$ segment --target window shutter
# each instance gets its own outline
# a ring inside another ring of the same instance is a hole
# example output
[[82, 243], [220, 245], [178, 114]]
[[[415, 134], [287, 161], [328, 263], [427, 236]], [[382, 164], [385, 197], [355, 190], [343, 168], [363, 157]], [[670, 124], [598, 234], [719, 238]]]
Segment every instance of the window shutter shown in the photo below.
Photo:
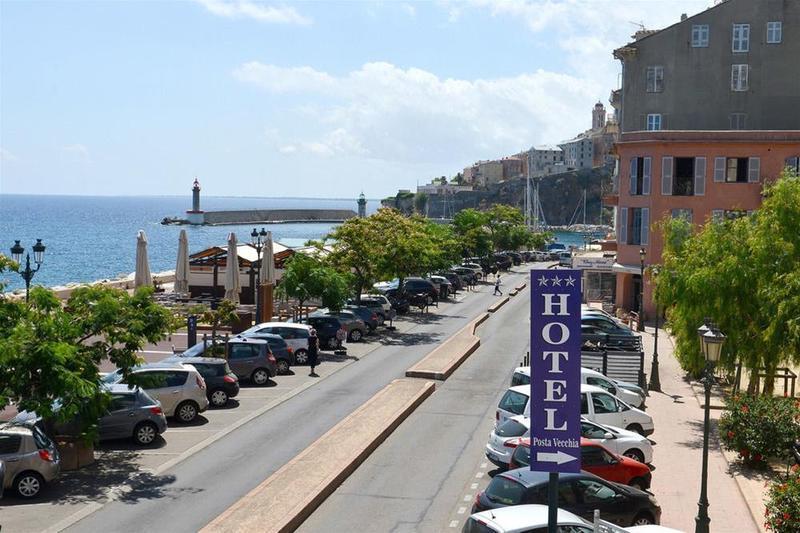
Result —
[[706, 157], [698, 157], [695, 158], [694, 175], [694, 195], [699, 196], [703, 196], [705, 192]]
[[651, 175], [652, 157], [645, 157], [643, 165], [643, 174], [642, 195], [649, 195], [651, 186]]
[[641, 238], [640, 243], [643, 245], [649, 245], [649, 208], [641, 208]]
[[717, 223], [722, 222], [724, 217], [724, 210], [720, 209], [716, 209], [712, 210], [712, 222]]
[[726, 157], [715, 157], [714, 174], [713, 182], [725, 182], [726, 162]]
[[752, 183], [759, 182], [760, 178], [760, 157], [750, 157], [748, 160], [748, 181]]
[[662, 157], [662, 166], [661, 189], [662, 195], [672, 195], [673, 173], [673, 157], [668, 156], [666, 157]]
[[620, 214], [619, 218], [618, 237], [618, 243], [623, 244], [627, 244], [627, 216], [628, 208], [623, 207], [619, 209]]
[[637, 195], [636, 184], [638, 177], [638, 158], [634, 157], [630, 159], [630, 195]]

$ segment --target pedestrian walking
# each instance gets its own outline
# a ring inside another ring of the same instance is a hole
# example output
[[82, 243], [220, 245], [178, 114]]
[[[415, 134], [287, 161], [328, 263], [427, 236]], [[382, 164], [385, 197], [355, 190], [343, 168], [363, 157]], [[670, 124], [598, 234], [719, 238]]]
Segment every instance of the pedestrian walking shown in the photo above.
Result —
[[496, 276], [494, 288], [494, 293], [492, 294], [496, 295], [498, 294], [503, 295], [502, 291], [500, 289], [501, 281], [501, 277], [499, 273]]
[[315, 368], [318, 364], [319, 342], [316, 330], [312, 328], [309, 334], [307, 355], [308, 353], [308, 361], [310, 368], [310, 377], [319, 377], [315, 372]]

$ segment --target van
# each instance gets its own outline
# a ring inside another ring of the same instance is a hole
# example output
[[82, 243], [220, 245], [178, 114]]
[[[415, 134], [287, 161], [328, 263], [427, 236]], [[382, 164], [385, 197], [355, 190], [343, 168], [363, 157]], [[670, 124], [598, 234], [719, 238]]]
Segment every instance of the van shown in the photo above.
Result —
[[571, 268], [572, 266], [572, 253], [569, 251], [560, 251], [558, 254], [558, 262], [559, 266]]

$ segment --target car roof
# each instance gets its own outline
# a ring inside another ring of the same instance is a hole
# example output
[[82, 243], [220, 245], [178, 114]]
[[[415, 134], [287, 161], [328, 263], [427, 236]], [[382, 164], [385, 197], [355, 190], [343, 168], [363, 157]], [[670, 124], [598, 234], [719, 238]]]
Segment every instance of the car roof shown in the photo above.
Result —
[[202, 364], [222, 364], [226, 363], [226, 360], [222, 358], [197, 356], [199, 357], [186, 357], [174, 356], [168, 358], [162, 361], [169, 362], [175, 361], [189, 364], [201, 363]]
[[581, 384], [581, 393], [588, 392], [596, 393], [600, 393], [611, 394], [609, 393], [603, 389], [597, 386], [585, 384]]
[[[581, 367], [581, 374], [585, 374], [600, 377], [607, 379], [611, 380], [600, 372], [585, 367]], [[531, 371], [530, 366], [519, 366], [514, 371], [515, 374], [520, 374], [528, 376], [531, 376]]]
[[[263, 339], [250, 337], [241, 337], [237, 336], [230, 339], [228, 343], [239, 343], [262, 344], [267, 344], [267, 341]], [[272, 334], [262, 334], [265, 335], [274, 335]], [[273, 336], [279, 337], [277, 334]]]
[[146, 363], [139, 365], [132, 369], [133, 372], [136, 372], [144, 370], [161, 369], [185, 369], [183, 362], [175, 360], [177, 361], [163, 361], [150, 363]]
[[7, 433], [5, 434], [11, 433], [23, 435], [30, 435], [32, 431], [29, 425], [17, 424], [8, 422], [4, 422], [0, 424], [0, 432]]
[[259, 328], [266, 327], [291, 327], [299, 329], [306, 329], [307, 331], [311, 327], [305, 324], [282, 322], [263, 322], [265, 323], [260, 323], [253, 327]]
[[516, 386], [510, 387], [509, 388], [508, 390], [523, 394], [529, 397], [530, 395], [530, 385], [520, 385]]
[[141, 389], [137, 386], [131, 387], [130, 385], [122, 383], [115, 384], [108, 384], [103, 386], [109, 393], [116, 394], [137, 394]]
[[530, 417], [526, 415], [522, 414], [523, 415], [516, 415], [508, 418], [507, 420], [512, 420], [528, 428], [530, 427]]
[[[526, 504], [524, 505], [509, 506], [481, 512], [473, 514], [472, 517], [478, 518], [483, 522], [491, 524], [500, 529], [505, 530], [547, 526], [548, 520], [548, 506], [539, 504]], [[587, 523], [576, 515], [563, 509], [558, 509], [557, 519], [558, 525], [586, 525]]]
[[[549, 479], [549, 473], [545, 472], [533, 471], [528, 468], [524, 467], [517, 469], [508, 471], [497, 475], [509, 479], [517, 481], [527, 487], [535, 486], [547, 483]], [[567, 480], [575, 478], [583, 478], [588, 474], [582, 473], [559, 473], [559, 480]]]

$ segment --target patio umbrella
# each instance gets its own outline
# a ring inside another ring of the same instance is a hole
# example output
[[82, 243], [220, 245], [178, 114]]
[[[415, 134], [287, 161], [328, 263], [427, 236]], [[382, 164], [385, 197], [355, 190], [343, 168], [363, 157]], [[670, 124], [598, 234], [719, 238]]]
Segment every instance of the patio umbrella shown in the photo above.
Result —
[[237, 304], [239, 303], [239, 295], [241, 288], [239, 274], [239, 270], [237, 244], [237, 239], [235, 233], [231, 232], [228, 238], [228, 246], [226, 262], [225, 291], [225, 298]]
[[134, 284], [135, 288], [143, 286], [152, 286], [153, 284], [147, 253], [147, 239], [144, 230], [139, 230], [137, 237], [136, 260], [136, 266]]
[[188, 278], [189, 270], [188, 247], [188, 239], [185, 230], [182, 229], [179, 237], [179, 243], [175, 275], [174, 289], [175, 293], [182, 294], [188, 293]]
[[262, 251], [262, 257], [261, 268], [259, 274], [259, 281], [262, 283], [275, 283], [275, 272], [273, 246], [271, 230], [266, 236], [263, 250]]

